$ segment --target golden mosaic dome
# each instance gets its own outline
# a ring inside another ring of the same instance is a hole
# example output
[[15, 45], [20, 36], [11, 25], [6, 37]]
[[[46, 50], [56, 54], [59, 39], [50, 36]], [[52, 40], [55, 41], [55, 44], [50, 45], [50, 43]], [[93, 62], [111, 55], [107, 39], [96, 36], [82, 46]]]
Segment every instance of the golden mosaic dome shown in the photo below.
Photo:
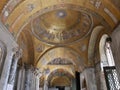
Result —
[[67, 8], [69, 9], [61, 9], [55, 10], [48, 12], [45, 13], [41, 15], [34, 19], [31, 26], [32, 26], [32, 31], [37, 38], [42, 41], [52, 44], [66, 44], [71, 43], [75, 41], [79, 40], [86, 36], [90, 31], [92, 26], [92, 20], [90, 16], [86, 12], [74, 10]]

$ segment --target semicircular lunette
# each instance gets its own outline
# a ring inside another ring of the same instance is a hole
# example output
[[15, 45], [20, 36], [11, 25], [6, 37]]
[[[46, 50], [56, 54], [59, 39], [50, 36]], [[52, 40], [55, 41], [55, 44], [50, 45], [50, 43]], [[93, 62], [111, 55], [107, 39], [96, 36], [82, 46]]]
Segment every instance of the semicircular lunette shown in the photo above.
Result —
[[91, 24], [93, 24], [92, 20], [92, 16], [89, 14], [85, 12], [87, 11], [83, 10], [68, 9], [70, 8], [66, 9], [59, 9], [50, 11], [38, 16], [38, 17], [33, 20], [31, 24], [32, 32], [36, 38], [37, 37], [40, 40], [47, 43], [52, 44], [69, 44], [75, 41], [82, 39], [90, 33], [88, 32], [90, 32], [93, 25]]
[[[78, 68], [79, 66], [81, 71], [85, 66], [84, 58], [80, 56], [77, 52], [72, 50], [69, 48], [62, 47], [58, 47], [56, 48], [55, 48], [45, 53], [45, 55], [40, 58], [36, 64], [37, 69], [38, 68], [41, 68], [45, 66], [45, 65], [54, 64], [61, 64], [59, 63], [64, 64], [71, 64], [77, 67]], [[47, 60], [46, 58], [47, 56]]]

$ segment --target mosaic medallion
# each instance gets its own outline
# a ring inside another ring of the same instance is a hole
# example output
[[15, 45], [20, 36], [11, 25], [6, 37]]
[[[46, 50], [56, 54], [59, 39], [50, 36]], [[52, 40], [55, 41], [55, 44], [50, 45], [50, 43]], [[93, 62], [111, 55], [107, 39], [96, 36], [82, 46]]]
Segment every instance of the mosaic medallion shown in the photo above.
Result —
[[38, 17], [33, 20], [31, 25], [33, 34], [40, 40], [47, 43], [52, 44], [66, 44], [71, 43], [75, 41], [77, 41], [84, 38], [84, 37], [88, 35], [91, 30], [92, 24], [92, 19], [90, 15], [85, 12], [72, 9], [67, 9], [61, 8], [63, 9], [59, 9], [50, 11], [38, 16]]

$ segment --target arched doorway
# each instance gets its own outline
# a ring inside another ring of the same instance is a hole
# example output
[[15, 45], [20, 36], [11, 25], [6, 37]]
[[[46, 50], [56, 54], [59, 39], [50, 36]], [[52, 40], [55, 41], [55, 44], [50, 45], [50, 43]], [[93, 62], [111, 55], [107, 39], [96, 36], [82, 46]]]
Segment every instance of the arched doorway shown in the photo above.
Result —
[[101, 70], [103, 74], [104, 75], [106, 76], [104, 78], [106, 82], [106, 86], [108, 90], [119, 90], [120, 89], [120, 85], [119, 80], [118, 78], [116, 69], [114, 59], [112, 53], [111, 46], [110, 45], [112, 40], [111, 39], [107, 34], [104, 34], [101, 39], [100, 42], [99, 47], [100, 51], [99, 49], [100, 53], [100, 57], [101, 61], [100, 62], [101, 66]]

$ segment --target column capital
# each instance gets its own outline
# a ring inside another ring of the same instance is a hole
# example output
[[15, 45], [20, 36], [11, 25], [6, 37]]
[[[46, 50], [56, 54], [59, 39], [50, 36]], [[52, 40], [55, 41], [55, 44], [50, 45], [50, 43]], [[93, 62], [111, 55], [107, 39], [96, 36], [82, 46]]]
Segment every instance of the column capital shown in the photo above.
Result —
[[22, 56], [22, 49], [21, 49], [18, 47], [14, 48], [13, 47], [14, 57], [15, 58], [20, 59]]
[[48, 80], [46, 80], [45, 79], [44, 84], [48, 85]]
[[38, 68], [34, 68], [34, 74], [39, 77], [43, 76], [42, 75], [42, 73], [40, 69]]

